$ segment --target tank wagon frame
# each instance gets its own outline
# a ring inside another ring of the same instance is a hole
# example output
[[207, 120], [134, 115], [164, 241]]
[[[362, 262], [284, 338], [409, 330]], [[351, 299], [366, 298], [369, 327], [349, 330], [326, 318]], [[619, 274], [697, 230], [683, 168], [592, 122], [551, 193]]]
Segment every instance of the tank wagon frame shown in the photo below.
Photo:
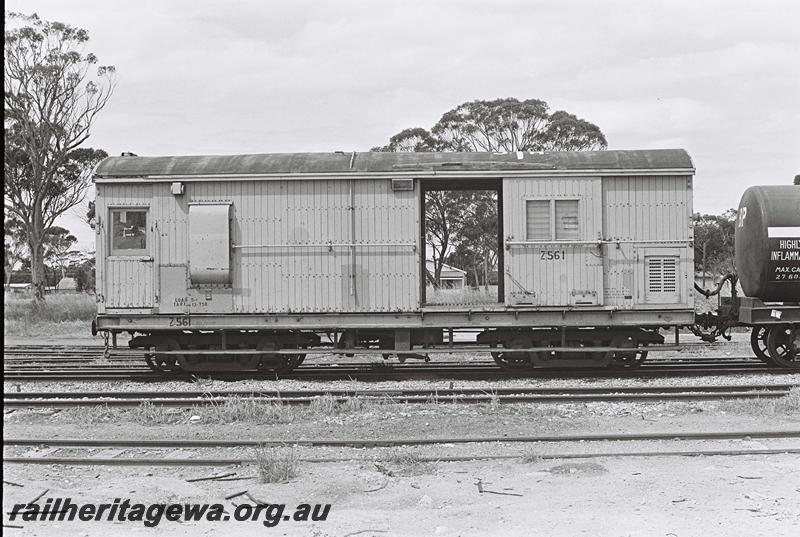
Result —
[[[549, 365], [601, 366], [616, 363], [636, 365], [654, 348], [669, 348], [659, 330], [676, 328], [694, 325], [692, 205], [693, 164], [684, 150], [539, 153], [338, 153], [178, 157], [110, 157], [95, 168], [98, 314], [92, 329], [113, 335], [129, 331], [132, 346], [150, 349], [149, 363], [159, 370], [261, 369], [283, 371], [297, 366], [307, 354], [377, 352], [420, 358], [435, 353], [495, 348], [493, 355], [500, 365], [513, 368]], [[497, 302], [433, 304], [426, 297], [425, 193], [434, 190], [493, 190], [497, 193], [499, 274]], [[461, 345], [452, 334], [465, 330], [478, 331], [475, 340]]]

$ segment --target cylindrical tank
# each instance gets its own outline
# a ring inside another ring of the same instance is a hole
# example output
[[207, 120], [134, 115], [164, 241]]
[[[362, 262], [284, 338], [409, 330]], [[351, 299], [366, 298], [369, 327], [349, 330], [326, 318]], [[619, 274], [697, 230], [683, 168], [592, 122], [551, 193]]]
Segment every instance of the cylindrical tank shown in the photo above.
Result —
[[742, 196], [739, 206], [735, 232], [735, 264], [744, 294], [765, 301], [800, 301], [800, 186], [780, 185], [776, 186], [755, 186], [747, 189]]

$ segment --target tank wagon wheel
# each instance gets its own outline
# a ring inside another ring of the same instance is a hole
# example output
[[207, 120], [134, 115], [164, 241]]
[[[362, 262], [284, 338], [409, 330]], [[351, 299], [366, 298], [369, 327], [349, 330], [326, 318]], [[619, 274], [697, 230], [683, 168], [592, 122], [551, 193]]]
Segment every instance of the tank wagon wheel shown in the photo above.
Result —
[[[618, 366], [633, 368], [639, 367], [647, 358], [648, 352], [642, 349], [637, 338], [631, 336], [617, 335], [612, 338], [610, 345], [611, 347], [622, 348], [627, 348], [636, 349], [630, 352], [622, 351], [609, 351], [608, 355], [612, 358], [612, 364]], [[646, 347], [646, 344], [641, 345]]]
[[[257, 367], [258, 371], [280, 374], [287, 373], [293, 370], [302, 360], [301, 357], [298, 361], [298, 356], [304, 357], [305, 355], [290, 355], [271, 353], [265, 353], [260, 355], [260, 359]], [[263, 337], [258, 342], [256, 346], [257, 350], [272, 351], [281, 349], [280, 343], [269, 337]]]
[[771, 365], [775, 365], [770, 356], [767, 341], [768, 331], [769, 333], [768, 327], [762, 326], [754, 326], [752, 330], [750, 339], [751, 347], [756, 357], [760, 360]]
[[784, 325], [770, 327], [768, 331], [767, 340], [767, 345], [772, 361], [777, 365], [785, 368], [800, 369], [800, 326]]
[[[491, 353], [495, 361], [502, 369], [520, 371], [518, 370], [531, 369], [537, 353], [533, 352], [507, 352], [493, 352]], [[521, 349], [533, 347], [532, 338], [526, 334], [518, 334], [502, 342], [504, 348], [513, 349]]]
[[170, 351], [181, 350], [180, 344], [174, 338], [167, 338], [157, 345], [153, 347], [153, 352], [146, 354], [145, 359], [149, 367], [154, 371], [167, 373], [180, 371], [179, 359], [183, 355], [175, 355], [159, 354], [159, 351]]

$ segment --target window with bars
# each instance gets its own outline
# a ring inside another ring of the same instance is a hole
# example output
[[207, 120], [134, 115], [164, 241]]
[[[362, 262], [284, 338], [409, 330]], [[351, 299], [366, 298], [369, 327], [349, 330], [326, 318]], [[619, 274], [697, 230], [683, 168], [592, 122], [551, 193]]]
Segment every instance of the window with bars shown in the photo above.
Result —
[[578, 199], [569, 199], [565, 200], [526, 200], [526, 240], [533, 241], [557, 241], [580, 240], [579, 203]]
[[648, 295], [660, 296], [677, 295], [678, 287], [678, 256], [648, 256], [646, 259], [646, 290]]
[[111, 219], [111, 255], [120, 256], [135, 256], [148, 254], [147, 243], [147, 209], [142, 208], [134, 209], [114, 209], [110, 211]]

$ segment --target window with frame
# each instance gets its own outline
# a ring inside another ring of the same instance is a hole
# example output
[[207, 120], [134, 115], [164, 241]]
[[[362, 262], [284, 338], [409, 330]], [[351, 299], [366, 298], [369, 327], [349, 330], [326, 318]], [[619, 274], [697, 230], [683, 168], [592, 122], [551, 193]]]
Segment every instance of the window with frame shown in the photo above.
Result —
[[148, 255], [147, 240], [147, 209], [138, 208], [134, 209], [111, 209], [111, 255], [127, 256], [142, 255]]
[[526, 200], [526, 241], [573, 241], [580, 240], [579, 199], [552, 199], [550, 200]]

